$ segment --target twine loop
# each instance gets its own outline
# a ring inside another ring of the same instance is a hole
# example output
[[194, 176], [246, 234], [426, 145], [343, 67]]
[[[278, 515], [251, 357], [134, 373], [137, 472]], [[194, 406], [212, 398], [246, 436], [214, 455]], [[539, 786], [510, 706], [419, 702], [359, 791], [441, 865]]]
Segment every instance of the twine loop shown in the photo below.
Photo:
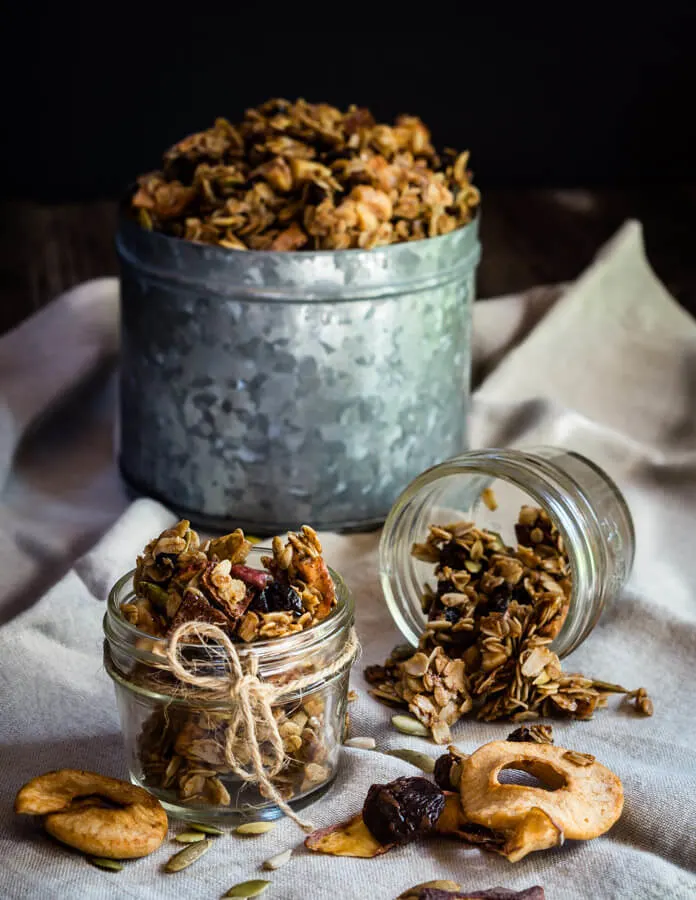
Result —
[[[355, 629], [351, 628], [345, 645], [337, 657], [323, 669], [278, 686], [259, 677], [257, 657], [251, 653], [248, 661], [243, 665], [234, 642], [218, 626], [203, 622], [188, 622], [179, 626], [169, 638], [166, 654], [172, 674], [183, 683], [230, 699], [232, 717], [227, 728], [224, 752], [226, 765], [244, 782], [258, 784], [267, 798], [271, 800], [304, 831], [312, 831], [313, 825], [299, 817], [282, 797], [271, 780], [289, 761], [272, 708], [283, 696], [300, 693], [309, 686], [324, 682], [352, 662], [358, 652], [359, 646]], [[222, 648], [226, 671], [220, 675], [207, 675], [196, 672], [196, 662], [185, 659], [181, 649], [193, 639], [200, 641], [213, 641]], [[248, 748], [250, 759], [249, 766], [243, 765], [237, 757], [236, 750], [240, 743]], [[261, 743], [265, 744], [264, 751], [264, 758], [261, 751]]]

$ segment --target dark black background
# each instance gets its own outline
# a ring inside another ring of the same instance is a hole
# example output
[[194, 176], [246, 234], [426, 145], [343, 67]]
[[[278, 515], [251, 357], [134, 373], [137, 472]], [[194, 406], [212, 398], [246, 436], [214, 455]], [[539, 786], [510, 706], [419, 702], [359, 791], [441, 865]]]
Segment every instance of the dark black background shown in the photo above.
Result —
[[[44, 10], [28, 6], [15, 13], [4, 29], [5, 95], [2, 192], [7, 196], [55, 202], [117, 196], [136, 174], [157, 166], [161, 150], [187, 133], [206, 127], [219, 114], [235, 120], [245, 108], [272, 96], [368, 105], [384, 121], [403, 111], [418, 114], [431, 126], [437, 144], [472, 149], [472, 166], [480, 186], [550, 186], [648, 184], [693, 180], [696, 143], [693, 121], [696, 104], [696, 3], [663, 2], [642, 10], [638, 4], [593, 6], [557, 4], [553, 16], [534, 4], [498, 5], [497, 12], [480, 12], [462, 3], [454, 13], [435, 5], [384, 7], [384, 23], [369, 5], [313, 8], [286, 6], [249, 19], [235, 9], [224, 15], [199, 14], [190, 6], [186, 16], [171, 5], [156, 17], [135, 16], [124, 7]], [[295, 30], [294, 25], [326, 18], [331, 30]], [[285, 20], [289, 30], [266, 30]], [[398, 19], [398, 31], [384, 26]]]

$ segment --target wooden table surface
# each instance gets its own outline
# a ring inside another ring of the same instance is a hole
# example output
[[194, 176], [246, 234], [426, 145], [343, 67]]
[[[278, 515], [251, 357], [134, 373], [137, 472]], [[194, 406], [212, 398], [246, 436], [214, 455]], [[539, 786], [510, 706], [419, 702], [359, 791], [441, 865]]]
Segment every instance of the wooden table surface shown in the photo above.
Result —
[[[662, 187], [655, 185], [633, 190], [490, 190], [485, 192], [481, 230], [483, 254], [478, 281], [478, 296], [489, 297], [518, 291], [537, 285], [572, 280], [588, 265], [595, 253], [628, 217], [643, 221], [648, 256], [657, 273], [675, 297], [696, 316], [696, 185]], [[14, 201], [0, 203], [0, 333], [6, 332], [64, 290], [87, 279], [118, 273], [113, 241], [117, 203], [110, 201], [54, 206]]]

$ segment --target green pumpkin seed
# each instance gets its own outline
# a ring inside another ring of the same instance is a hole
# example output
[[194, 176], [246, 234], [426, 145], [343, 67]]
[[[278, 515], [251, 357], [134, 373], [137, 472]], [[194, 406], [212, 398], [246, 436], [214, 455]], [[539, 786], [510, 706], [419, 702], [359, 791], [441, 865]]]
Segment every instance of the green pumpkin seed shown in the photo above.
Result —
[[190, 822], [189, 826], [192, 830], [206, 834], [216, 836], [221, 836], [225, 834], [223, 830], [215, 826], [214, 826], [203, 823]]
[[251, 898], [256, 897], [263, 893], [270, 886], [271, 882], [266, 880], [259, 879], [255, 879], [240, 883], [232, 887], [224, 894], [224, 898]]
[[149, 231], [153, 231], [153, 224], [152, 219], [145, 209], [141, 208], [138, 212], [138, 216], [139, 222], [142, 228]]
[[409, 644], [402, 644], [394, 646], [389, 655], [391, 660], [395, 661], [403, 661], [413, 656], [416, 651], [416, 648]]
[[241, 824], [235, 828], [235, 833], [248, 836], [252, 835], [255, 836], [267, 833], [276, 827], [276, 822], [256, 821]]
[[434, 772], [435, 764], [435, 759], [429, 755], [413, 750], [406, 748], [397, 748], [385, 751], [386, 754], [403, 760], [419, 768], [425, 773], [430, 774]]
[[124, 866], [122, 863], [114, 859], [97, 857], [87, 857], [87, 861], [92, 865], [108, 871], [118, 872], [123, 870]]
[[188, 867], [206, 853], [211, 847], [213, 843], [212, 840], [205, 840], [191, 844], [175, 854], [171, 857], [164, 867], [165, 872], [172, 873], [180, 871]]
[[391, 721], [393, 726], [399, 731], [405, 734], [415, 736], [422, 736], [426, 737], [430, 735], [430, 731], [420, 722], [414, 718], [403, 714], [393, 715]]
[[293, 852], [291, 848], [275, 855], [267, 860], [263, 864], [263, 869], [268, 870], [275, 870], [286, 864], [290, 859]]
[[480, 562], [472, 560], [465, 560], [464, 565], [467, 571], [473, 574], [479, 573], [482, 569], [482, 565]]
[[180, 843], [187, 844], [196, 843], [205, 840], [205, 834], [198, 831], [185, 831], [175, 836], [174, 840]]
[[620, 685], [594, 679], [592, 687], [603, 692], [629, 694], [628, 690]]
[[164, 610], [166, 606], [169, 596], [168, 592], [155, 583], [145, 582], [141, 582], [139, 586], [146, 597], [157, 609]]

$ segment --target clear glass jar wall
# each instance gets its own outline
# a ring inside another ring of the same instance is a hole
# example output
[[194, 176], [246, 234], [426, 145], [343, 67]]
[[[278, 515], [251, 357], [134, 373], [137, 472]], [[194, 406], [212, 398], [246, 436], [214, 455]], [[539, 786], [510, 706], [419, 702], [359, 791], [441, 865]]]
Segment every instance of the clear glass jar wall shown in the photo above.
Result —
[[[431, 468], [414, 480], [397, 500], [385, 524], [380, 547], [380, 572], [383, 590], [393, 619], [406, 639], [415, 647], [427, 621], [420, 602], [425, 582], [434, 586], [433, 566], [411, 556], [411, 544], [425, 540], [430, 525], [465, 519], [501, 534], [506, 543], [515, 544], [514, 527], [522, 504], [544, 507], [564, 537], [572, 572], [572, 592], [569, 613], [552, 647], [562, 657], [567, 655], [589, 635], [605, 606], [615, 598], [629, 576], [633, 562], [635, 538], [631, 516], [621, 492], [605, 472], [583, 456], [561, 448], [541, 447], [521, 450], [491, 449], [468, 452]], [[493, 488], [499, 506], [492, 512], [480, 498], [485, 488]]]
[[[147, 788], [178, 818], [226, 825], [247, 819], [272, 819], [282, 815], [278, 807], [233, 773], [225, 761], [226, 726], [231, 717], [231, 701], [212, 697], [187, 686], [186, 696], [181, 695], [181, 684], [174, 678], [164, 658], [166, 640], [145, 634], [126, 622], [119, 607], [132, 596], [132, 572], [123, 577], [110, 592], [105, 620], [105, 666], [115, 685], [128, 767], [133, 782]], [[351, 662], [324, 681], [321, 673], [347, 646], [353, 623], [353, 601], [342, 579], [332, 571], [338, 603], [331, 615], [314, 628], [290, 636], [237, 646], [243, 666], [253, 654], [258, 662], [258, 677], [279, 686], [316, 672], [318, 681], [298, 694], [284, 694], [272, 708], [289, 761], [272, 780], [282, 797], [299, 809], [327, 787], [334, 778], [346, 722], [348, 682]], [[205, 665], [204, 674], [225, 674], [225, 658], [212, 647], [185, 647], [185, 656]], [[258, 557], [271, 551], [256, 547], [250, 555], [249, 565], [261, 564]], [[250, 763], [239, 744], [234, 755], [244, 765]], [[263, 757], [264, 734], [258, 734]]]

